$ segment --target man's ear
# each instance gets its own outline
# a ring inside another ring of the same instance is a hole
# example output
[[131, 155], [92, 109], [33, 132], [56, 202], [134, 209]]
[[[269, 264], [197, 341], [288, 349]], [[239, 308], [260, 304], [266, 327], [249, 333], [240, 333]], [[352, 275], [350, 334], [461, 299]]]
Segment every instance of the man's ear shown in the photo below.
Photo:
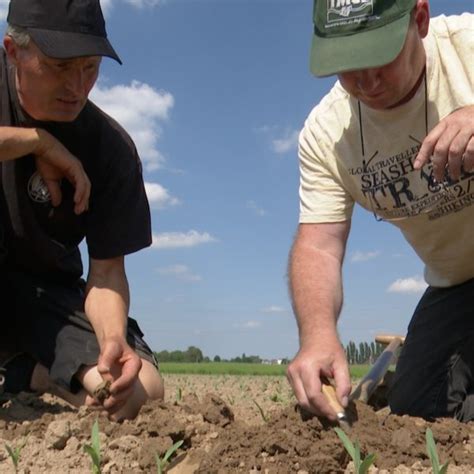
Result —
[[5, 35], [4, 37], [3, 44], [8, 58], [11, 63], [12, 63], [16, 66], [17, 65], [18, 53], [18, 47], [14, 40], [9, 35]]
[[417, 3], [415, 13], [415, 19], [420, 37], [425, 38], [428, 34], [430, 18], [430, 13], [429, 4], [427, 0], [418, 0]]

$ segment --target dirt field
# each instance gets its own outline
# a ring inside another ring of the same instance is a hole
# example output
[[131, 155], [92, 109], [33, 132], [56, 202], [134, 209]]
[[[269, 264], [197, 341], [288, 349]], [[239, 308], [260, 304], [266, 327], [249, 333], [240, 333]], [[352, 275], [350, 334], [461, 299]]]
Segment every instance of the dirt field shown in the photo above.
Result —
[[[23, 394], [4, 403], [0, 410], [0, 473], [15, 473], [14, 464], [3, 445], [21, 449], [17, 473], [91, 473], [91, 460], [82, 447], [91, 442], [91, 427], [98, 417], [100, 432], [102, 473], [157, 473], [155, 453], [162, 455], [175, 441], [184, 440], [168, 471], [172, 474], [203, 473], [336, 473], [353, 472], [348, 456], [332, 427], [324, 426], [315, 418], [304, 420], [294, 407], [294, 399], [284, 377], [209, 376], [166, 375], [165, 379], [167, 388], [166, 402], [145, 406], [136, 420], [119, 424], [109, 422], [103, 415], [82, 409], [78, 412], [50, 397], [36, 398]], [[430, 424], [420, 419], [388, 415], [386, 410], [377, 411], [359, 403], [356, 407], [358, 419], [349, 434], [352, 440], [358, 440], [364, 453], [376, 453], [375, 473], [401, 473], [432, 472], [425, 445], [425, 430], [430, 426], [434, 434], [441, 462], [450, 461], [449, 473], [474, 473], [474, 423], [461, 424], [449, 419]]]

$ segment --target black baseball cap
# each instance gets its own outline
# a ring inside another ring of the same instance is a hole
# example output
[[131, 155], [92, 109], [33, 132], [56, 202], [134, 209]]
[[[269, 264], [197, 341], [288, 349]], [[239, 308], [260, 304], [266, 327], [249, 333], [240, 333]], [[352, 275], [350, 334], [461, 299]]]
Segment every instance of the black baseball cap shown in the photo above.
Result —
[[10, 0], [7, 24], [25, 28], [42, 53], [52, 58], [65, 59], [88, 56], [107, 56], [123, 64], [107, 38], [104, 19], [99, 0]]

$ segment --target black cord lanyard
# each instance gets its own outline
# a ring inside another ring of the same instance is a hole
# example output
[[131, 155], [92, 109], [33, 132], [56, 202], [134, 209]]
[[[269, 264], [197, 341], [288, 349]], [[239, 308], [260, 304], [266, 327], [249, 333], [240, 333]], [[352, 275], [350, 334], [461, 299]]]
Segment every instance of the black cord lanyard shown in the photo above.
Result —
[[[423, 74], [424, 90], [424, 110], [425, 132], [425, 138], [428, 134], [428, 93], [426, 73], [426, 67]], [[362, 157], [365, 158], [365, 144], [364, 139], [363, 126], [361, 106], [360, 100], [358, 100], [358, 113], [360, 133], [360, 137], [361, 149]]]

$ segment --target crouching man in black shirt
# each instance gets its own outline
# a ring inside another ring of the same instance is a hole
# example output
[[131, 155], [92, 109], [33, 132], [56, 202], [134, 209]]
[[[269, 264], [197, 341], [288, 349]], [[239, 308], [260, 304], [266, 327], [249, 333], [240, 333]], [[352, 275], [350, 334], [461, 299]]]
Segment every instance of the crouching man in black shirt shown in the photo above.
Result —
[[[142, 339], [143, 335], [135, 321], [128, 317], [129, 293], [123, 256], [151, 245], [150, 213], [143, 182], [141, 164], [134, 145], [127, 133], [112, 119], [87, 99], [96, 81], [102, 56], [120, 60], [107, 38], [99, 0], [11, 0], [4, 49], [0, 51], [0, 126], [1, 194], [4, 256], [0, 267], [0, 299], [4, 302], [0, 323], [0, 350], [8, 353], [0, 362], [0, 390], [13, 393], [23, 390], [55, 393], [75, 405], [102, 405], [113, 419], [134, 418], [145, 401], [164, 397], [163, 384], [151, 350]], [[81, 279], [83, 269], [78, 245], [85, 237], [90, 261], [87, 282]], [[110, 383], [101, 397], [97, 395], [96, 388], [105, 381]]]

